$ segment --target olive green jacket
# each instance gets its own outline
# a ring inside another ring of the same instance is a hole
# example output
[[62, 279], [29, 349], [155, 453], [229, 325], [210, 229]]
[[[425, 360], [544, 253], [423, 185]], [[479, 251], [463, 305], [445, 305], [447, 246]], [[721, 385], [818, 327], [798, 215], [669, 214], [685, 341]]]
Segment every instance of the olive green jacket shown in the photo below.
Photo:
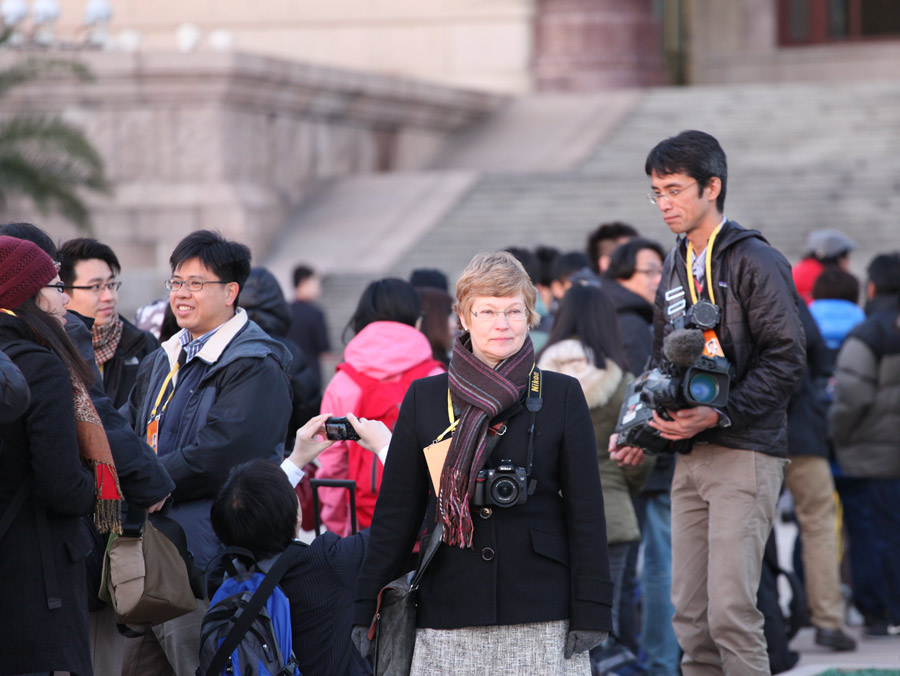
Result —
[[538, 365], [541, 369], [560, 372], [573, 377], [579, 381], [591, 412], [596, 440], [607, 529], [608, 544], [619, 544], [640, 540], [640, 531], [632, 500], [640, 491], [655, 463], [655, 457], [647, 457], [641, 466], [622, 468], [609, 458], [608, 441], [614, 431], [627, 385], [634, 378], [609, 359], [605, 369], [596, 368], [593, 359], [577, 339], [568, 339], [545, 348]]

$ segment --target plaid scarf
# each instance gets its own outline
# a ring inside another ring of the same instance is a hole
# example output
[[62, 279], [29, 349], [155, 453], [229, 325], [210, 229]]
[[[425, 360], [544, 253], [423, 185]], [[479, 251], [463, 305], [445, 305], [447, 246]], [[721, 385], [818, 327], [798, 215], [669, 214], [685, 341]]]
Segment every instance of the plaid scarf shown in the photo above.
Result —
[[82, 460], [95, 475], [95, 498], [94, 523], [100, 533], [114, 532], [121, 535], [121, 508], [122, 496], [114, 463], [106, 434], [98, 414], [83, 383], [76, 376], [71, 376], [73, 391], [77, 435], [79, 450]]
[[472, 548], [473, 525], [469, 507], [477, 476], [487, 460], [486, 445], [489, 423], [492, 418], [518, 401], [527, 387], [529, 374], [534, 366], [534, 352], [531, 340], [528, 336], [520, 350], [493, 369], [472, 354], [470, 335], [464, 334], [456, 339], [449, 369], [449, 388], [454, 403], [462, 408], [459, 424], [453, 435], [442, 472], [438, 503], [438, 517], [444, 524], [443, 539], [449, 545], [465, 548]]
[[116, 312], [106, 325], [100, 326], [95, 323], [91, 327], [92, 341], [96, 361], [99, 366], [110, 360], [114, 355], [122, 336], [124, 325], [120, 316]]

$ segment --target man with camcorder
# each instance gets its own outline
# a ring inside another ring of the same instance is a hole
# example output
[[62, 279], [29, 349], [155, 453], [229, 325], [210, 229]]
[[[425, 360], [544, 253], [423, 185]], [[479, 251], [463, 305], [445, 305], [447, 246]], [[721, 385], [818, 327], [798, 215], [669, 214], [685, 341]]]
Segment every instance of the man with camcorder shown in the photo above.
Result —
[[772, 526], [787, 456], [786, 411], [788, 400], [804, 369], [803, 333], [788, 261], [756, 231], [748, 230], [723, 216], [727, 182], [726, 155], [715, 138], [701, 131], [687, 131], [659, 143], [649, 154], [645, 166], [653, 190], [648, 196], [679, 241], [666, 258], [655, 304], [653, 369], [636, 380], [623, 407], [616, 433], [610, 440], [610, 455], [621, 464], [640, 464], [645, 453], [678, 452], [672, 491], [672, 521], [674, 629], [684, 653], [682, 669], [685, 676], [713, 674], [770, 674], [761, 613], [755, 608], [764, 548]]

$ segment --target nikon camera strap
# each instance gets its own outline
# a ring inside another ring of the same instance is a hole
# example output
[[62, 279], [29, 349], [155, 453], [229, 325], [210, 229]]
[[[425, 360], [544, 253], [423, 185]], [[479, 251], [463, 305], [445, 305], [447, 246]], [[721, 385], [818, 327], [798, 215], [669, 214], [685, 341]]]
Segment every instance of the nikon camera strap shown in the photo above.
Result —
[[531, 415], [531, 419], [528, 432], [529, 436], [526, 475], [529, 479], [528, 490], [528, 495], [533, 495], [536, 487], [536, 480], [531, 479], [533, 464], [535, 425], [536, 415], [541, 409], [543, 404], [542, 395], [542, 372], [535, 366], [530, 374], [529, 383], [529, 391], [525, 403], [527, 409]]

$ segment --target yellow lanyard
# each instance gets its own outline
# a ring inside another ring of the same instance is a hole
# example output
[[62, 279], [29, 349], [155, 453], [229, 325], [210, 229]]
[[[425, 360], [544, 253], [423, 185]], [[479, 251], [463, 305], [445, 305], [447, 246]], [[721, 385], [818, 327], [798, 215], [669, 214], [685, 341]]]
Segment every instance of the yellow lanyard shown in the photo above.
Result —
[[0, 307], [0, 312], [2, 312], [8, 314], [12, 316], [17, 317], [17, 316], [13, 311], [1, 308]]
[[[721, 223], [713, 232], [710, 237], [706, 251], [705, 269], [706, 273], [706, 285], [709, 291], [710, 301], [715, 305], [714, 286], [712, 282], [711, 271], [712, 252], [715, 239], [721, 228]], [[698, 298], [693, 270], [693, 253], [692, 244], [689, 242], [687, 249], [687, 255], [686, 264], [688, 279], [690, 280], [689, 287], [693, 305], [698, 302]]]
[[454, 431], [459, 423], [459, 419], [456, 419], [453, 409], [451, 395], [448, 388], [447, 400], [448, 406], [448, 416], [451, 424], [437, 437], [436, 442], [442, 441], [446, 435]]
[[[451, 424], [436, 438], [435, 443], [442, 441], [446, 435], [454, 431], [460, 420], [455, 418], [450, 391], [448, 390], [447, 398], [448, 412], [448, 417]], [[540, 392], [538, 388], [538, 383], [540, 383], [540, 379], [532, 380], [530, 373], [529, 380], [531, 382], [532, 392], [537, 392], [538, 396], [540, 396]], [[534, 365], [532, 368], [532, 375], [534, 372]]]
[[[178, 371], [181, 365], [177, 363], [169, 372], [164, 381], [157, 397], [153, 408], [150, 414], [152, 418], [156, 416], [158, 410], [164, 394], [170, 382]], [[172, 390], [162, 407], [161, 413], [163, 412], [174, 395], [174, 385]]]

